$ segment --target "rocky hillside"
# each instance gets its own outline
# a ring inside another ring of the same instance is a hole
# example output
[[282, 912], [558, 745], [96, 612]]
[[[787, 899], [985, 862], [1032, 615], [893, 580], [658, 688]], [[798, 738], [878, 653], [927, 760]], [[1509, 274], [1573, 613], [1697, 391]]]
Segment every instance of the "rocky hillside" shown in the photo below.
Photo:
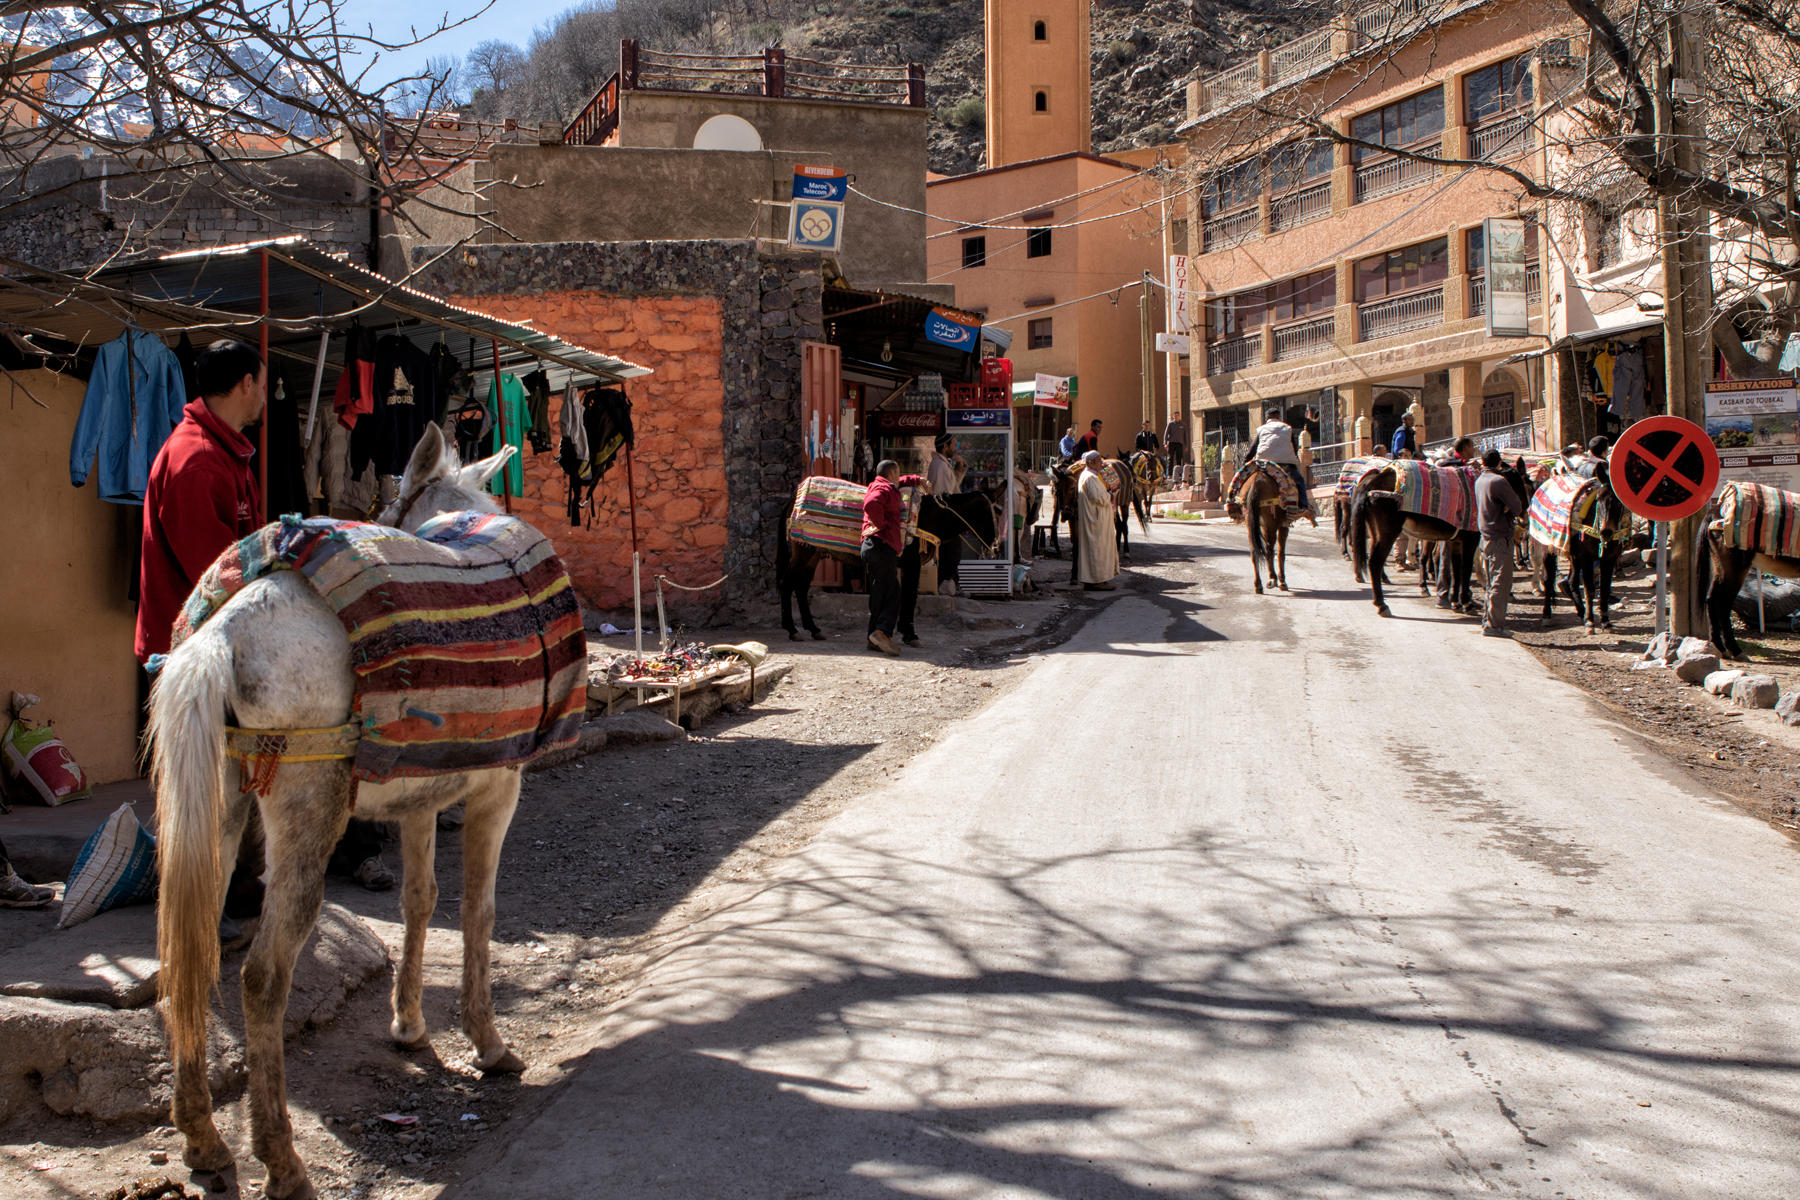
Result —
[[[873, 63], [921, 62], [926, 70], [932, 118], [928, 156], [931, 170], [951, 175], [980, 168], [983, 157], [983, 5], [977, 0], [790, 0], [693, 5], [692, 0], [616, 0], [605, 7], [575, 9], [534, 40], [495, 89], [477, 87], [470, 105], [476, 115], [567, 121], [617, 62], [594, 48], [615, 45], [617, 36], [636, 37], [656, 49], [738, 52], [779, 43], [792, 52], [836, 60]], [[1100, 152], [1167, 142], [1183, 114], [1179, 82], [1202, 70], [1229, 63], [1310, 27], [1321, 18], [1318, 0], [1093, 0], [1091, 60], [1095, 149]]]

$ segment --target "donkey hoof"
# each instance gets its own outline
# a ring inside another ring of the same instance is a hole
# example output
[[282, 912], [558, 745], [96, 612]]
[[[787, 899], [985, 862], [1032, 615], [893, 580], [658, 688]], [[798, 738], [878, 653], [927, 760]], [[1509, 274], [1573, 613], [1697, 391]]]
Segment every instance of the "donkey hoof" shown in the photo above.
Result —
[[1391, 617], [1391, 609], [1385, 604], [1376, 605], [1378, 615], [1384, 618]]
[[297, 1181], [284, 1185], [278, 1184], [272, 1175], [263, 1186], [264, 1195], [271, 1200], [316, 1200], [317, 1193], [307, 1176], [303, 1173]]
[[182, 1159], [184, 1164], [192, 1170], [216, 1173], [223, 1173], [234, 1166], [234, 1158], [228, 1147], [215, 1133], [212, 1140], [205, 1144], [189, 1143], [183, 1151]]
[[476, 1057], [476, 1066], [485, 1074], [519, 1074], [525, 1072], [526, 1064], [518, 1054], [505, 1045], [501, 1045], [491, 1054]]
[[796, 631], [789, 630], [788, 633], [788, 637], [790, 641], [797, 641], [801, 640], [799, 633]]
[[390, 1038], [399, 1047], [406, 1050], [414, 1051], [426, 1048], [429, 1044], [428, 1032], [422, 1019], [415, 1025], [407, 1025], [396, 1019], [390, 1025]]
[[821, 630], [813, 629], [811, 633], [812, 640], [819, 641], [827, 640], [827, 636]]

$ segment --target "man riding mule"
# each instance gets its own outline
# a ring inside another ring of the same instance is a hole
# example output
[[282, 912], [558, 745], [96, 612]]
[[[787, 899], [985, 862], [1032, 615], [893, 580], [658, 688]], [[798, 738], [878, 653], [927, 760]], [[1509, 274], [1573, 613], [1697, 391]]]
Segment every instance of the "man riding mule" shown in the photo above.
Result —
[[1256, 451], [1253, 459], [1276, 464], [1292, 477], [1302, 503], [1302, 511], [1316, 528], [1317, 522], [1310, 495], [1309, 484], [1300, 464], [1293, 428], [1281, 419], [1280, 410], [1274, 406], [1265, 410], [1265, 422], [1255, 431]]
[[147, 734], [158, 829], [160, 987], [174, 1068], [173, 1120], [187, 1141], [183, 1159], [192, 1169], [222, 1171], [233, 1157], [214, 1124], [206, 1061], [208, 1001], [219, 969], [217, 925], [224, 888], [253, 804], [265, 830], [267, 874], [263, 916], [243, 969], [249, 1114], [254, 1152], [268, 1167], [267, 1194], [280, 1200], [313, 1194], [295, 1147], [284, 1095], [283, 1024], [294, 963], [321, 909], [325, 863], [351, 812], [400, 825], [404, 866], [404, 943], [393, 987], [392, 1039], [409, 1048], [427, 1044], [421, 1001], [424, 942], [438, 893], [433, 867], [437, 812], [464, 802], [461, 1022], [482, 1072], [519, 1072], [524, 1065], [495, 1028], [488, 980], [495, 876], [502, 842], [518, 799], [521, 765], [538, 752], [573, 741], [584, 711], [586, 658], [580, 611], [565, 571], [546, 538], [502, 514], [482, 486], [504, 466], [513, 448], [465, 468], [431, 423], [408, 463], [398, 496], [377, 525], [289, 518], [238, 541], [206, 572], [185, 605], [152, 690]]

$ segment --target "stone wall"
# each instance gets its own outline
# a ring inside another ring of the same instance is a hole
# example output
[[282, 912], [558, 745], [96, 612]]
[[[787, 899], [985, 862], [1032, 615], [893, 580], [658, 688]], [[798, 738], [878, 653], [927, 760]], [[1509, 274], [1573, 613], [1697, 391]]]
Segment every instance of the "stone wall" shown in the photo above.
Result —
[[[684, 584], [703, 584], [729, 573], [723, 592], [674, 599], [688, 613], [741, 612], [771, 594], [777, 534], [801, 472], [800, 420], [801, 344], [824, 338], [817, 258], [783, 252], [759, 253], [754, 241], [716, 241], [491, 245], [465, 247], [425, 267], [434, 250], [415, 250], [414, 264], [423, 268], [417, 285], [506, 319], [525, 320], [578, 344], [650, 367], [656, 374], [626, 384], [639, 437], [634, 456], [645, 581], [661, 572]], [[630, 537], [622, 461], [596, 492], [608, 498], [592, 530], [571, 530], [562, 512], [563, 477], [547, 456], [528, 456], [525, 492], [518, 509], [556, 541], [589, 605], [612, 610], [630, 605]]]

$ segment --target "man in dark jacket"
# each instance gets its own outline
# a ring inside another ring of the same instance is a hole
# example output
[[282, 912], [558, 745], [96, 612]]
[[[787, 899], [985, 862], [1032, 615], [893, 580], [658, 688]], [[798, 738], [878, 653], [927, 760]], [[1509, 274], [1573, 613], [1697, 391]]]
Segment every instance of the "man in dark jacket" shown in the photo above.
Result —
[[888, 458], [877, 464], [875, 477], [867, 489], [863, 506], [861, 557], [870, 610], [868, 644], [870, 648], [897, 657], [899, 649], [892, 640], [898, 622], [900, 605], [899, 559], [904, 547], [903, 507], [899, 487], [914, 486], [926, 491], [924, 478], [916, 475], [900, 476], [898, 463]]
[[1144, 421], [1134, 440], [1134, 450], [1148, 452], [1154, 454], [1158, 453], [1161, 447], [1159, 437], [1153, 430], [1149, 421]]

